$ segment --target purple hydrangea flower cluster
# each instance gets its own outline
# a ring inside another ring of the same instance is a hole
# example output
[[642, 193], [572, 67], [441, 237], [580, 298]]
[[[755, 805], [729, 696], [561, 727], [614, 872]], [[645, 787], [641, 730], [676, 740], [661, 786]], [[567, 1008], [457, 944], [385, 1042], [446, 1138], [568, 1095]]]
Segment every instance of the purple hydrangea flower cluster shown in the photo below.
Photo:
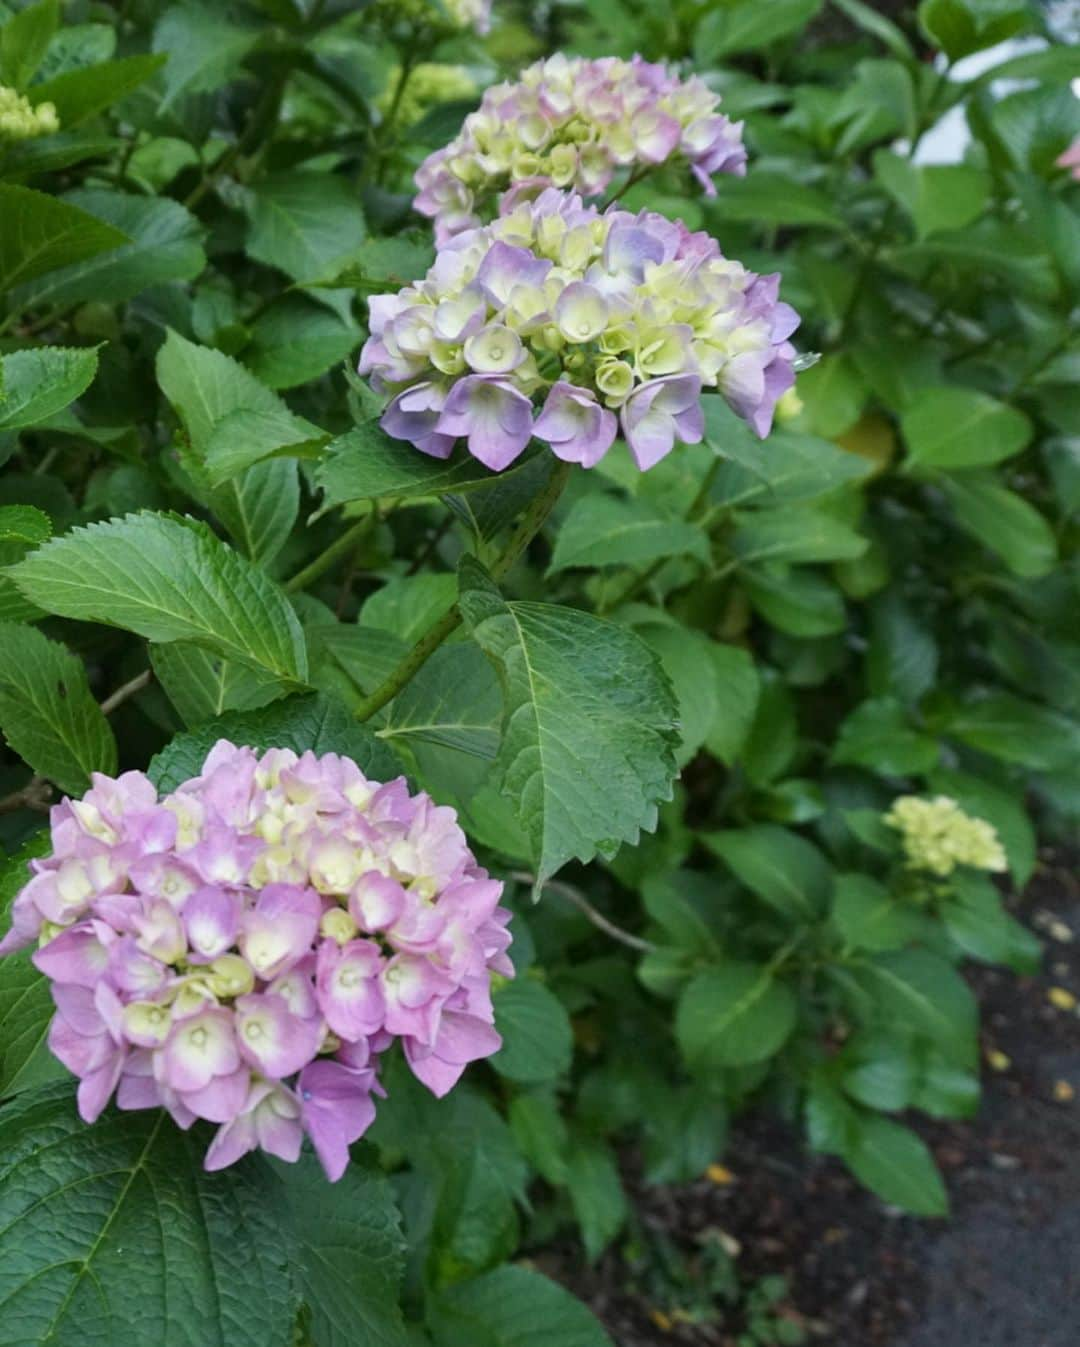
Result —
[[257, 1147], [294, 1162], [306, 1132], [331, 1180], [342, 1176], [350, 1147], [374, 1120], [379, 1054], [398, 1038], [412, 1072], [438, 1096], [452, 1088], [468, 1063], [499, 1050], [490, 993], [492, 974], [510, 977], [508, 912], [498, 906], [502, 887], [478, 867], [452, 810], [409, 792], [404, 777], [384, 785], [369, 781], [349, 758], [276, 749], [260, 754], [222, 740], [209, 753], [201, 774], [162, 799], [144, 773], [98, 776], [82, 801], [65, 800], [51, 811], [52, 855], [31, 863], [32, 876], [14, 902], [12, 928], [0, 945], [0, 955], [39, 941], [32, 961], [49, 980], [56, 1009], [48, 1039], [53, 1052], [79, 1079], [78, 1108], [85, 1121], [95, 1121], [115, 1091], [120, 1109], [164, 1107], [182, 1129], [201, 1118], [220, 1125], [205, 1158], [206, 1169], [221, 1169]]
[[794, 349], [788, 340], [799, 321], [793, 309], [778, 301], [779, 275], [760, 276], [722, 255], [716, 240], [652, 212], [600, 211], [573, 196], [548, 188], [535, 200], [510, 205], [491, 225], [456, 235], [440, 252], [424, 280], [370, 301], [370, 334], [358, 366], [378, 391], [394, 394], [380, 421], [387, 433], [437, 457], [447, 457], [460, 437], [472, 455], [492, 470], [503, 470], [521, 454], [533, 436], [545, 441], [559, 458], [591, 468], [611, 447], [620, 426], [639, 469], [651, 468], [679, 442], [696, 443], [703, 437], [702, 388], [715, 387], [761, 437], [768, 433], [777, 399], [794, 384]]
[[574, 190], [587, 197], [603, 194], [618, 170], [633, 172], [678, 158], [689, 165], [708, 195], [715, 194], [712, 177], [719, 173], [743, 174], [746, 163], [741, 126], [717, 111], [720, 100], [697, 76], [683, 81], [660, 64], [611, 57], [592, 60], [558, 54], [524, 69], [518, 81], [488, 88], [478, 110], [467, 117], [457, 138], [428, 157], [417, 171], [415, 209], [435, 220], [437, 243], [494, 215], [493, 198], [510, 188], [510, 204], [549, 185]]

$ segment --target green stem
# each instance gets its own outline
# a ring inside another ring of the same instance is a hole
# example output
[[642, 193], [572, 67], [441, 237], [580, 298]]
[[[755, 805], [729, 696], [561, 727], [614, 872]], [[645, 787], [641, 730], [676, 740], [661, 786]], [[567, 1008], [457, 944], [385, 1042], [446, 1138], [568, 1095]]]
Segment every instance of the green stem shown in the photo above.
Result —
[[388, 159], [388, 153], [394, 142], [394, 132], [403, 97], [407, 86], [417, 62], [420, 44], [419, 39], [415, 35], [413, 40], [407, 43], [399, 73], [384, 120], [378, 130], [377, 143], [377, 156], [375, 168], [375, 180], [378, 185], [383, 181]]
[[374, 513], [367, 515], [343, 533], [322, 552], [284, 584], [284, 589], [290, 593], [303, 590], [326, 572], [361, 539], [370, 528]]
[[[451, 609], [421, 638], [381, 685], [360, 703], [356, 709], [357, 719], [366, 721], [397, 695], [464, 619], [457, 606]], [[503, 579], [542, 527], [562, 492], [573, 466], [559, 461], [545, 489], [533, 500], [501, 554], [490, 569], [490, 575], [496, 582]]]

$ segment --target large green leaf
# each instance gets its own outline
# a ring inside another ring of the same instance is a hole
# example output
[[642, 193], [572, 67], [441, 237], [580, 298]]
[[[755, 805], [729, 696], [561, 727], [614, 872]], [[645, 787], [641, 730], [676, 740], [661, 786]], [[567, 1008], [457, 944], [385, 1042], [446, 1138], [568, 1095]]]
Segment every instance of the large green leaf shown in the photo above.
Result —
[[737, 646], [712, 643], [709, 654], [713, 667], [717, 700], [717, 711], [705, 739], [707, 749], [729, 767], [734, 763], [746, 741], [753, 723], [761, 688], [759, 672], [749, 652]]
[[34, 190], [9, 184], [0, 184], [0, 294], [44, 274], [119, 247], [129, 242], [126, 234], [68, 203]]
[[77, 529], [31, 553], [8, 572], [26, 598], [55, 614], [126, 628], [156, 642], [191, 641], [292, 683], [303, 683], [307, 676], [307, 656], [301, 628], [285, 595], [265, 574], [225, 545], [202, 525], [168, 516], [142, 513]]
[[506, 715], [497, 765], [504, 792], [508, 793], [531, 845], [538, 884], [573, 857], [585, 862], [598, 853], [612, 855], [622, 841], [636, 841], [641, 828], [655, 828], [659, 803], [670, 797], [675, 768], [676, 710], [671, 690], [656, 658], [635, 634], [575, 609], [536, 603], [507, 602], [475, 559], [465, 557], [460, 568], [461, 610], [476, 640], [496, 664], [505, 685]]
[[860, 704], [841, 724], [831, 759], [836, 764], [861, 766], [885, 776], [900, 776], [927, 772], [935, 766], [941, 750], [935, 738], [913, 727], [902, 704], [893, 698], [883, 697], [868, 700]]
[[62, 127], [67, 131], [88, 120], [141, 85], [166, 63], [164, 55], [140, 54], [80, 69], [64, 72], [45, 82], [34, 85], [27, 93], [35, 107], [44, 102], [53, 102]]
[[573, 1140], [569, 1149], [567, 1186], [588, 1260], [593, 1262], [619, 1233], [627, 1218], [629, 1208], [612, 1147], [603, 1139], [595, 1137], [578, 1137]]
[[426, 743], [453, 749], [481, 759], [494, 759], [499, 745], [503, 706], [501, 690], [490, 663], [473, 642], [463, 642], [439, 649], [389, 705], [384, 726], [378, 731], [379, 737], [404, 744]]
[[194, 727], [230, 711], [242, 711], [260, 708], [283, 694], [285, 686], [272, 676], [236, 661], [228, 660], [195, 644], [182, 642], [151, 646], [150, 655], [155, 676], [186, 725]]
[[167, 8], [157, 23], [153, 35], [153, 51], [168, 54], [162, 108], [168, 108], [180, 95], [199, 93], [219, 88], [235, 75], [237, 66], [250, 51], [258, 38], [258, 29], [233, 21], [224, 10], [190, 0]]
[[493, 483], [497, 477], [473, 458], [463, 455], [441, 460], [422, 453], [410, 444], [390, 437], [373, 422], [366, 422], [332, 442], [315, 472], [316, 484], [323, 489], [325, 505], [329, 507], [359, 500], [387, 497], [406, 499], [463, 491]]
[[710, 556], [708, 538], [698, 526], [685, 521], [668, 517], [643, 502], [594, 491], [580, 498], [570, 510], [560, 527], [548, 573], [575, 567], [640, 566], [661, 558], [690, 554], [706, 564]]
[[381, 782], [401, 776], [400, 761], [365, 727], [357, 723], [343, 703], [325, 694], [307, 694], [278, 701], [263, 709], [229, 713], [176, 737], [151, 760], [147, 772], [162, 794], [173, 791], [186, 780], [198, 775], [210, 749], [221, 737], [260, 750], [276, 747], [289, 748], [298, 753], [311, 751], [318, 755], [333, 752], [354, 759], [366, 774]]
[[151, 198], [98, 188], [76, 190], [52, 205], [71, 210], [78, 208], [80, 219], [94, 218], [96, 230], [109, 229], [116, 237], [108, 252], [97, 248], [62, 258], [42, 269], [49, 275], [20, 276], [15, 299], [22, 307], [45, 302], [64, 305], [92, 301], [115, 303], [131, 298], [152, 286], [195, 278], [207, 261], [202, 246], [202, 226], [180, 203], [164, 198]]
[[707, 1074], [727, 1067], [742, 1066], [763, 1061], [779, 1051], [796, 1026], [797, 1000], [788, 986], [776, 980], [769, 966], [733, 961], [698, 974], [686, 987], [679, 1002], [676, 1018], [676, 1033], [683, 1053], [692, 1069]]
[[0, 357], [0, 433], [31, 426], [45, 421], [80, 396], [93, 381], [98, 367], [96, 348], [41, 347], [16, 351]]
[[522, 976], [498, 990], [494, 998], [496, 1027], [503, 1036], [503, 1048], [491, 1058], [491, 1065], [506, 1078], [524, 1084], [540, 1084], [553, 1080], [569, 1069], [572, 1055], [572, 1034], [569, 1018], [559, 999], [538, 981]]
[[823, 0], [770, 0], [765, 6], [757, 0], [729, 0], [706, 11], [695, 38], [694, 51], [697, 60], [707, 65], [733, 53], [755, 50], [796, 32], [806, 25], [822, 6]]
[[591, 1312], [565, 1289], [537, 1272], [523, 1266], [507, 1266], [443, 1291], [430, 1306], [428, 1323], [436, 1347], [555, 1347], [611, 1347], [611, 1341]]
[[938, 1049], [956, 1063], [969, 1066], [976, 1053], [977, 1009], [970, 989], [955, 969], [940, 956], [924, 949], [911, 949], [880, 955], [876, 960], [860, 965], [860, 979], [872, 996], [882, 1023], [900, 1023], [930, 1039]]
[[948, 1214], [948, 1198], [940, 1175], [925, 1143], [912, 1130], [872, 1113], [858, 1114], [853, 1136], [844, 1151], [844, 1158], [860, 1181], [889, 1203], [919, 1216], [944, 1216]]
[[1022, 450], [1030, 440], [1033, 432], [1031, 422], [1023, 413], [978, 390], [956, 386], [941, 386], [923, 390], [917, 401], [902, 417], [901, 429], [909, 451], [909, 462], [920, 467], [952, 469], [978, 467], [996, 463]]
[[151, 1341], [165, 1347], [290, 1347], [295, 1310], [288, 1237], [268, 1196], [268, 1176], [260, 1164], [246, 1162], [210, 1176], [201, 1169], [206, 1132], [181, 1133], [163, 1110], [108, 1114], [89, 1128], [78, 1118], [69, 1084], [28, 1092], [0, 1111], [0, 1301], [4, 1306], [3, 1339], [11, 1344], [50, 1343], [58, 1347], [144, 1347]]
[[791, 919], [812, 920], [822, 911], [829, 888], [830, 869], [822, 853], [808, 840], [777, 825], [762, 824], [751, 827], [705, 834], [702, 839], [711, 850], [720, 856], [740, 881], [776, 910]]
[[246, 250], [253, 259], [277, 268], [301, 283], [334, 278], [344, 260], [362, 243], [366, 230], [359, 197], [344, 177], [328, 173], [299, 171], [273, 175], [260, 181], [253, 194], [250, 207], [251, 226]]
[[[54, 1009], [47, 980], [33, 966], [28, 949], [5, 957], [0, 963], [0, 1098], [7, 1098], [65, 1072], [63, 1067], [47, 1050], [46, 1037]], [[50, 833], [45, 830], [37, 833], [14, 854], [4, 860], [0, 869], [0, 934], [6, 934], [13, 899], [30, 877], [28, 860], [48, 854], [51, 849]]]
[[83, 662], [62, 645], [50, 639], [34, 627], [0, 622], [0, 727], [9, 746], [39, 774], [56, 783], [64, 791], [77, 795], [88, 789], [90, 772], [113, 773], [117, 763], [116, 745], [111, 729], [90, 691]]
[[989, 474], [965, 474], [946, 479], [942, 485], [961, 527], [982, 545], [999, 555], [1012, 572], [1026, 578], [1042, 576], [1051, 570], [1057, 558], [1057, 542], [1051, 525], [1035, 507], [1022, 496], [1004, 487]]
[[18, 11], [5, 13], [6, 21], [0, 29], [0, 83], [21, 91], [26, 87], [39, 68], [58, 26], [59, 14], [59, 0], [37, 0]]
[[796, 509], [786, 506], [781, 509], [740, 512], [736, 517], [736, 529], [731, 539], [732, 550], [743, 564], [763, 561], [804, 563], [854, 560], [867, 550], [868, 540], [845, 522], [822, 510], [809, 508]]
[[998, 693], [953, 710], [944, 721], [945, 732], [971, 747], [1007, 762], [1041, 771], [1063, 770], [1074, 767], [1080, 756], [1080, 724], [1075, 720], [1049, 708], [1005, 693]]
[[887, 150], [878, 150], [873, 159], [875, 174], [892, 197], [911, 217], [919, 239], [942, 230], [961, 229], [979, 216], [989, 200], [991, 182], [988, 174], [974, 166], [958, 164], [920, 165]]
[[902, 948], [918, 937], [924, 926], [922, 915], [913, 907], [895, 898], [883, 884], [869, 875], [859, 873], [837, 874], [834, 881], [831, 921], [845, 942], [855, 948], [878, 952]]

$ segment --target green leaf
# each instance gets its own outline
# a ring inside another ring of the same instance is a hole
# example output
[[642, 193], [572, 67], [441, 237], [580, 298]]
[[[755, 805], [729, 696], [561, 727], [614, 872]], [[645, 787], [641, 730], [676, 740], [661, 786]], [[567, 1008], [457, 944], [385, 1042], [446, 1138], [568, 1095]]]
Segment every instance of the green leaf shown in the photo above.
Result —
[[355, 1155], [341, 1180], [329, 1185], [313, 1156], [305, 1155], [298, 1164], [275, 1165], [280, 1184], [272, 1195], [281, 1212], [280, 1228], [294, 1245], [292, 1268], [296, 1285], [310, 1313], [310, 1339], [314, 1347], [407, 1347], [410, 1341], [398, 1302], [406, 1248], [391, 1184], [376, 1166]]
[[365, 600], [358, 619], [361, 625], [391, 632], [407, 645], [419, 639], [453, 606], [457, 596], [457, 584], [454, 575], [443, 573], [421, 573], [416, 575], [394, 577]]
[[200, 1347], [289, 1347], [294, 1313], [287, 1239], [266, 1195], [267, 1172], [249, 1161], [212, 1176], [200, 1168], [206, 1135], [180, 1132], [162, 1110], [107, 1114], [91, 1128], [80, 1121], [67, 1083], [24, 1094], [0, 1113], [0, 1293], [12, 1342], [50, 1342], [62, 1347], [108, 1344], [112, 1347], [144, 1347], [148, 1339], [167, 1347], [190, 1347], [197, 1331]]
[[0, 727], [9, 746], [36, 771], [70, 794], [79, 796], [88, 788], [90, 772], [113, 773], [117, 762], [116, 743], [106, 720], [89, 689], [85, 668], [74, 654], [33, 627], [0, 622]]
[[96, 348], [77, 348], [43, 347], [16, 351], [0, 357], [0, 432], [28, 427], [46, 421], [81, 395], [91, 384], [97, 372], [98, 360]]
[[939, 1050], [959, 1065], [970, 1065], [977, 1051], [977, 1008], [969, 987], [953, 967], [938, 955], [921, 948], [884, 954], [860, 966], [860, 980], [871, 993], [882, 1022], [903, 1024], [930, 1039]]
[[761, 669], [760, 688], [752, 723], [741, 752], [739, 760], [749, 780], [756, 786], [769, 786], [791, 768], [798, 746], [798, 729], [792, 693], [781, 676], [775, 670]]
[[1020, 495], [1005, 488], [990, 476], [965, 475], [946, 479], [941, 484], [962, 528], [985, 547], [998, 554], [1013, 573], [1026, 578], [1034, 578], [1047, 574], [1053, 567], [1058, 555], [1057, 542], [1050, 524], [1035, 507]]
[[286, 689], [280, 681], [267, 674], [237, 662], [227, 660], [197, 645], [181, 641], [170, 644], [150, 646], [150, 657], [155, 676], [186, 725], [195, 727], [226, 712], [258, 709], [282, 695]]
[[865, 701], [846, 718], [840, 727], [831, 760], [834, 764], [861, 766], [885, 776], [902, 776], [927, 772], [937, 764], [940, 748], [935, 738], [912, 727], [902, 704], [893, 698], [883, 697]]
[[832, 199], [823, 191], [800, 183], [785, 175], [759, 170], [747, 177], [741, 179], [726, 174], [716, 180], [717, 195], [710, 204], [710, 214], [720, 222], [746, 222], [756, 224], [798, 226], [820, 226], [832, 229], [842, 229], [842, 219]]
[[588, 1261], [593, 1262], [619, 1233], [627, 1218], [629, 1209], [613, 1151], [607, 1143], [597, 1138], [575, 1137], [570, 1147], [567, 1180], [570, 1197], [580, 1229]]
[[561, 1286], [533, 1270], [520, 1266], [507, 1266], [439, 1293], [429, 1308], [429, 1325], [435, 1347], [553, 1347], [612, 1347], [611, 1340], [587, 1308]]
[[845, 1045], [842, 1056], [846, 1068], [843, 1078], [844, 1090], [854, 1099], [868, 1107], [884, 1111], [899, 1111], [909, 1106], [915, 1082], [916, 1064], [910, 1041], [905, 1037], [899, 1038], [887, 1032], [858, 1034]]
[[977, 390], [951, 386], [925, 388], [917, 400], [901, 419], [901, 430], [909, 452], [909, 462], [917, 467], [952, 469], [985, 466], [999, 462], [1021, 451], [1031, 440], [1033, 429], [1030, 421], [1023, 413]]
[[460, 566], [460, 607], [476, 641], [497, 666], [504, 684], [506, 715], [496, 769], [530, 841], [538, 886], [571, 858], [587, 862], [598, 852], [611, 856], [622, 841], [636, 842], [640, 829], [656, 827], [658, 805], [671, 796], [676, 736], [674, 698], [657, 660], [639, 638], [620, 627], [577, 610], [554, 605], [505, 601], [478, 562], [466, 556]]
[[984, 171], [969, 165], [953, 164], [919, 165], [888, 150], [880, 149], [873, 156], [874, 172], [889, 194], [912, 218], [918, 239], [943, 230], [963, 229], [982, 213], [990, 198], [991, 178]]
[[1022, 0], [922, 0], [918, 8], [918, 21], [932, 41], [942, 49], [952, 62], [977, 51], [995, 46], [1011, 36], [1028, 28], [1033, 20], [1032, 7]]
[[854, 23], [865, 31], [878, 38], [898, 59], [910, 61], [914, 59], [914, 52], [907, 38], [901, 29], [887, 17], [860, 0], [833, 0], [833, 4]]
[[298, 171], [273, 175], [261, 180], [253, 193], [249, 210], [251, 224], [246, 249], [251, 258], [282, 271], [300, 283], [333, 279], [345, 258], [359, 247], [366, 233], [359, 197], [345, 177], [327, 173]]
[[503, 1048], [490, 1059], [490, 1063], [502, 1076], [521, 1084], [543, 1084], [555, 1079], [569, 1069], [572, 1057], [572, 1036], [569, 1018], [562, 1004], [554, 994], [534, 979], [521, 977], [499, 989], [493, 999], [496, 1026], [503, 1037]]
[[408, 744], [420, 743], [437, 745], [483, 759], [494, 759], [498, 750], [503, 709], [502, 693], [490, 663], [473, 642], [462, 642], [439, 649], [389, 705], [384, 726], [378, 731], [379, 737]]
[[158, 21], [154, 30], [152, 45], [154, 52], [164, 52], [168, 55], [161, 111], [168, 109], [181, 94], [192, 94], [217, 89], [235, 77], [237, 67], [258, 40], [258, 30], [233, 21], [220, 9], [186, 0], [167, 9]]
[[0, 294], [44, 274], [119, 247], [129, 242], [126, 234], [69, 203], [21, 186], [0, 183]]
[[107, 253], [97, 248], [59, 259], [40, 270], [52, 273], [36, 281], [30, 276], [19, 276], [22, 284], [15, 297], [21, 307], [46, 303], [65, 305], [93, 301], [120, 303], [155, 285], [193, 279], [207, 263], [201, 244], [202, 226], [180, 203], [164, 198], [151, 198], [97, 188], [76, 190], [54, 205], [74, 210], [77, 206], [81, 220], [95, 219], [95, 228], [108, 231], [115, 240]]
[[736, 646], [711, 643], [709, 653], [714, 672], [717, 698], [717, 711], [704, 741], [709, 751], [729, 768], [736, 761], [749, 735], [757, 707], [760, 693], [760, 678], [752, 657], [748, 651]]
[[939, 653], [936, 642], [928, 627], [905, 600], [896, 588], [886, 591], [870, 604], [871, 637], [866, 656], [869, 691], [875, 698], [894, 697], [906, 704], [915, 704], [933, 686], [937, 675]]
[[151, 760], [146, 772], [162, 794], [171, 792], [185, 781], [199, 774], [207, 754], [220, 737], [228, 738], [236, 744], [262, 750], [274, 747], [290, 748], [299, 754], [309, 750], [318, 755], [333, 752], [353, 759], [368, 776], [382, 783], [402, 775], [399, 760], [367, 729], [358, 723], [341, 700], [322, 694], [307, 694], [278, 701], [260, 711], [229, 712], [191, 732], [179, 734]]
[[852, 1140], [844, 1152], [844, 1158], [858, 1179], [885, 1201], [913, 1214], [923, 1216], [947, 1216], [949, 1207], [944, 1184], [928, 1149], [919, 1137], [909, 1129], [871, 1113], [859, 1115]]
[[561, 523], [549, 569], [549, 575], [572, 567], [641, 566], [660, 558], [690, 554], [707, 564], [710, 556], [708, 538], [699, 527], [684, 520], [670, 518], [641, 501], [594, 491], [578, 499]]
[[62, 129], [68, 131], [90, 119], [140, 86], [165, 64], [165, 55], [141, 54], [62, 73], [44, 83], [34, 85], [27, 93], [35, 107], [46, 101], [54, 104]]
[[643, 1157], [645, 1162], [644, 1177], [648, 1184], [687, 1184], [699, 1181], [708, 1166], [722, 1155], [728, 1132], [728, 1113], [724, 1102], [705, 1093], [694, 1083], [680, 1089], [665, 1088], [650, 1100]]
[[1004, 965], [1023, 975], [1038, 973], [1042, 960], [1042, 945], [1035, 936], [1005, 911], [1000, 893], [987, 875], [969, 870], [960, 870], [950, 879], [951, 894], [941, 906], [941, 917], [950, 936], [960, 950], [967, 956], [987, 963]]
[[738, 513], [735, 517], [736, 528], [731, 540], [732, 552], [744, 563], [765, 561], [803, 563], [851, 560], [861, 556], [868, 548], [868, 540], [847, 524], [823, 511], [810, 508], [796, 509], [787, 506], [782, 509]]
[[554, 1093], [551, 1089], [516, 1093], [508, 1105], [507, 1116], [518, 1147], [530, 1163], [548, 1183], [560, 1186], [566, 1184], [568, 1172], [566, 1158], [568, 1139], [567, 1128]]
[[435, 254], [429, 236], [420, 231], [383, 238], [366, 238], [349, 258], [346, 269], [334, 278], [338, 284], [370, 289], [379, 292], [398, 289], [423, 277], [433, 263]]
[[744, 569], [740, 574], [740, 580], [752, 604], [768, 622], [787, 634], [808, 639], [831, 635], [844, 630], [847, 621], [843, 599], [839, 590], [824, 577], [813, 572], [792, 570], [782, 565], [764, 564]]
[[808, 840], [777, 825], [761, 824], [752, 827], [704, 834], [702, 839], [712, 852], [718, 855], [744, 885], [784, 916], [804, 921], [814, 920], [824, 907], [830, 884], [830, 868], [822, 853]]
[[705, 1075], [728, 1067], [745, 1066], [764, 1061], [778, 1053], [794, 1030], [797, 1016], [796, 997], [786, 985], [777, 981], [768, 966], [734, 961], [696, 975], [680, 997], [676, 1018], [676, 1037], [690, 1068]]
[[1005, 761], [1037, 771], [1056, 771], [1074, 767], [1080, 756], [1080, 725], [1073, 719], [1041, 705], [1001, 692], [951, 711], [943, 725], [944, 732], [973, 748]]
[[0, 29], [0, 83], [20, 91], [24, 90], [39, 68], [58, 26], [59, 18], [59, 0], [38, 0], [10, 15]]
[[719, 701], [716, 679], [710, 676], [712, 642], [702, 633], [675, 625], [649, 621], [635, 624], [635, 629], [659, 657], [674, 690], [678, 711], [680, 744], [677, 754], [678, 763], [681, 768], [698, 752], [717, 716]]
[[391, 438], [374, 421], [359, 426], [331, 443], [315, 473], [316, 483], [324, 493], [324, 506], [328, 508], [354, 501], [378, 498], [408, 499], [463, 491], [493, 483], [498, 477], [466, 454], [446, 461], [423, 454], [410, 444]]
[[870, 876], [858, 873], [836, 874], [834, 881], [831, 921], [845, 942], [855, 948], [878, 952], [899, 949], [918, 937], [923, 927], [921, 916], [914, 908], [908, 907], [893, 897], [885, 886]]
[[274, 389], [288, 389], [314, 380], [346, 360], [359, 344], [359, 329], [321, 304], [316, 304], [302, 296], [288, 295], [269, 309], [253, 323], [251, 343], [243, 350], [242, 360], [261, 382]]
[[0, 507], [0, 542], [15, 542], [35, 546], [45, 541], [51, 536], [52, 526], [49, 517], [42, 511], [32, 506], [9, 505]]
[[[5, 956], [0, 962], [0, 1023], [4, 1027], [0, 1043], [0, 1097], [9, 1098], [65, 1072], [57, 1060], [47, 1051], [46, 1038], [54, 1007], [47, 980], [31, 964], [31, 950], [27, 949]], [[30, 878], [29, 860], [49, 854], [52, 844], [48, 829], [35, 834], [13, 855], [5, 858], [0, 869], [0, 933], [6, 933], [9, 923], [11, 906], [17, 894]]]
[[770, 0], [765, 6], [758, 0], [729, 0], [706, 11], [695, 36], [694, 55], [699, 63], [708, 66], [733, 53], [753, 51], [801, 30], [821, 9], [823, 0]]
[[302, 684], [307, 676], [307, 658], [302, 631], [286, 596], [266, 575], [224, 544], [200, 524], [168, 516], [142, 513], [77, 529], [44, 545], [8, 571], [23, 595], [51, 613], [128, 629], [156, 642], [191, 641], [289, 682]]
[[799, 377], [799, 392], [805, 402], [804, 416], [810, 428], [818, 435], [832, 438], [851, 428], [858, 419], [866, 403], [868, 391], [864, 380], [854, 362], [845, 355], [829, 353]]

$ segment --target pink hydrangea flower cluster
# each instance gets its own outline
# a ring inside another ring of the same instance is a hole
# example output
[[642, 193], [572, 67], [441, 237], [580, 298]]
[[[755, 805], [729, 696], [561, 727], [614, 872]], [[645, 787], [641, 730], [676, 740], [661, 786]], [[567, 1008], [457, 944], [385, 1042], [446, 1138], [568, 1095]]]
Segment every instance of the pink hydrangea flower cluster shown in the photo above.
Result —
[[498, 906], [502, 886], [478, 867], [452, 810], [409, 792], [404, 777], [383, 786], [368, 780], [349, 758], [276, 749], [260, 754], [222, 740], [209, 753], [201, 774], [162, 799], [142, 772], [96, 778], [82, 801], [65, 800], [51, 811], [52, 855], [31, 863], [33, 875], [13, 903], [13, 927], [0, 944], [0, 955], [39, 941], [32, 961], [49, 980], [56, 1009], [48, 1039], [53, 1052], [79, 1079], [78, 1108], [87, 1123], [96, 1119], [114, 1093], [120, 1109], [164, 1107], [182, 1129], [201, 1118], [220, 1125], [205, 1158], [206, 1169], [220, 1169], [257, 1147], [294, 1162], [306, 1132], [332, 1181], [344, 1173], [349, 1147], [374, 1119], [379, 1054], [398, 1038], [412, 1072], [438, 1096], [452, 1088], [468, 1063], [499, 1050], [490, 992], [492, 973], [510, 977], [508, 912]]
[[799, 321], [793, 309], [778, 300], [779, 275], [760, 276], [722, 255], [715, 240], [652, 212], [599, 211], [576, 197], [549, 188], [536, 199], [511, 206], [489, 226], [457, 235], [440, 252], [424, 280], [370, 301], [370, 334], [358, 366], [378, 391], [394, 394], [380, 421], [387, 433], [437, 457], [447, 457], [460, 437], [474, 457], [493, 470], [503, 470], [521, 454], [533, 436], [548, 443], [558, 458], [591, 467], [609, 450], [620, 426], [639, 469], [651, 468], [679, 442], [695, 443], [703, 437], [702, 388], [715, 387], [761, 437], [768, 433], [776, 400], [794, 383], [794, 349], [788, 340]]
[[682, 81], [661, 64], [610, 57], [592, 60], [558, 54], [524, 69], [518, 81], [488, 88], [479, 109], [467, 117], [457, 138], [428, 157], [417, 171], [415, 209], [434, 219], [438, 243], [493, 216], [495, 196], [511, 188], [511, 203], [548, 185], [574, 190], [587, 197], [603, 194], [618, 170], [635, 171], [678, 159], [688, 164], [708, 194], [715, 194], [712, 176], [722, 172], [743, 174], [746, 163], [741, 126], [717, 111], [720, 100], [697, 76]]

